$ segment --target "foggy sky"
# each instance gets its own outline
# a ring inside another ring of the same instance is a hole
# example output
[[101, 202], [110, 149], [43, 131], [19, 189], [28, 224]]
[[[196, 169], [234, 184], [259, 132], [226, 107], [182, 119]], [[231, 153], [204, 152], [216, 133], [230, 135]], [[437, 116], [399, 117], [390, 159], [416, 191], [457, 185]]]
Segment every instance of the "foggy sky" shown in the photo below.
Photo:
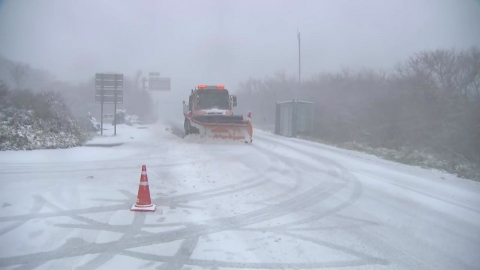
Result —
[[413, 52], [441, 48], [467, 48], [474, 45], [480, 46], [480, 2], [473, 0], [425, 0], [299, 1], [204, 1], [76, 1], [58, 0], [32, 1], [20, 0], [0, 1], [0, 54], [11, 60], [20, 61], [51, 72], [60, 80], [77, 82], [91, 78], [95, 72], [118, 72], [132, 76], [138, 68], [145, 72], [158, 71], [163, 75], [172, 77], [173, 90], [187, 90], [200, 83], [215, 84], [224, 84], [233, 89], [242, 81], [250, 77], [263, 77], [283, 70], [290, 75], [296, 75], [298, 70], [297, 27], [301, 33], [302, 51], [302, 77], [306, 78], [321, 71], [336, 71], [343, 67], [367, 67], [387, 69]]

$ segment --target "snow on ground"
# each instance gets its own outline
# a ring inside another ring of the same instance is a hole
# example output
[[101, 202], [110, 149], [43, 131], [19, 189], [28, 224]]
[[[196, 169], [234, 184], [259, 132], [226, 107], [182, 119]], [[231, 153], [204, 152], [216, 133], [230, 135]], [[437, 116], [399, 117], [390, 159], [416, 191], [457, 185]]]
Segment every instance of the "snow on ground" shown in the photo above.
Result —
[[[153, 135], [151, 133], [141, 131], [149, 128], [149, 126], [141, 125], [137, 125], [131, 126], [122, 124], [117, 126], [116, 130], [117, 134], [115, 135], [113, 126], [104, 127], [103, 135], [98, 131], [96, 136], [91, 140], [85, 144], [86, 146], [93, 145], [102, 145], [107, 146], [111, 144], [121, 144], [130, 143], [135, 141], [144, 140], [149, 138]], [[159, 130], [155, 130], [154, 133], [155, 134], [162, 131]], [[153, 127], [158, 129], [161, 127], [155, 126]]]
[[[122, 144], [114, 147], [79, 147], [68, 149], [0, 152], [0, 269], [313, 269], [342, 267], [348, 269], [475, 269], [480, 263], [480, 187], [479, 183], [432, 171], [386, 161], [373, 156], [300, 140], [281, 137], [255, 130], [253, 144], [213, 140], [191, 136], [184, 139], [171, 133], [173, 129], [182, 129], [181, 123], [149, 125], [147, 129], [122, 125], [117, 127], [117, 137], [110, 128], [103, 137], [96, 137], [88, 144], [101, 145]], [[144, 163], [147, 167], [151, 196], [158, 209], [153, 213], [137, 213], [128, 211], [136, 199], [141, 167]]]

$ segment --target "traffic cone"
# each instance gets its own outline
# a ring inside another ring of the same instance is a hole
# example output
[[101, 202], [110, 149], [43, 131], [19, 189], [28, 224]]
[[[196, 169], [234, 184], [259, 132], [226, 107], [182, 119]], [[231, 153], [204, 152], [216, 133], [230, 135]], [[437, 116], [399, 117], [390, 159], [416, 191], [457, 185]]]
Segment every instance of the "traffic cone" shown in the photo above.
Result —
[[142, 169], [140, 181], [137, 198], [137, 202], [131, 207], [131, 211], [148, 212], [154, 212], [156, 208], [156, 206], [155, 205], [151, 203], [150, 190], [149, 192], [148, 178], [145, 165], [142, 165]]

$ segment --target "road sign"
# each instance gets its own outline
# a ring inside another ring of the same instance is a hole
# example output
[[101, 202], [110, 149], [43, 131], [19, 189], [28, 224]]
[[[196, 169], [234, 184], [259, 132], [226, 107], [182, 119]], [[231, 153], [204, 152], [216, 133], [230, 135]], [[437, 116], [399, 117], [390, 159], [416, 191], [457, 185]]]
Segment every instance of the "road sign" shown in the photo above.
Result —
[[[104, 104], [114, 104], [115, 102], [115, 96], [104, 96], [103, 101]], [[117, 96], [117, 104], [122, 104], [123, 100], [123, 96]], [[95, 96], [95, 102], [99, 104], [101, 103], [101, 96]]]
[[105, 73], [97, 73], [96, 76], [96, 80], [101, 81], [103, 78], [103, 81], [122, 81], [123, 83], [123, 74], [119, 74]]
[[101, 123], [101, 133], [103, 136], [103, 104], [107, 103], [114, 104], [114, 135], [116, 135], [116, 105], [119, 103], [123, 103], [123, 74], [113, 74], [97, 73], [95, 76], [95, 87], [96, 91], [95, 96], [95, 102], [101, 104], [101, 116], [102, 114]]
[[99, 89], [101, 90], [97, 90], [99, 96], [101, 96], [102, 91], [105, 97], [106, 96], [115, 96], [115, 90], [117, 94], [117, 96], [119, 96], [123, 95], [123, 90], [106, 89], [103, 90]]
[[115, 99], [118, 104], [123, 103], [123, 74], [109, 74], [97, 73], [95, 77], [95, 86], [96, 90], [95, 101], [97, 103], [102, 103], [102, 93], [103, 95], [103, 103], [115, 103]]
[[171, 79], [167, 77], [150, 77], [149, 80], [149, 90], [154, 91], [170, 91], [171, 89]]
[[115, 81], [116, 80], [104, 80], [103, 82], [100, 80], [96, 80], [96, 88], [99, 89], [100, 89], [103, 84], [103, 86], [104, 89], [110, 89], [115, 87], [115, 84], [117, 84], [117, 89], [122, 89], [123, 87], [123, 80], [119, 80]]

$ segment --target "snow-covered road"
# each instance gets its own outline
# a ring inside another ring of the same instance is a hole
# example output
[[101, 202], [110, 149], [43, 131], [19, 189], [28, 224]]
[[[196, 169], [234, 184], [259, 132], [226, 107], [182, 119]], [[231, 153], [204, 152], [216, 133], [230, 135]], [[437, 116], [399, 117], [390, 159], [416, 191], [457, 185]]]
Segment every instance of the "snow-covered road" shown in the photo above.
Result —
[[[479, 269], [480, 263], [480, 183], [461, 179], [449, 175], [386, 161], [372, 156], [301, 140], [280, 137], [256, 130], [252, 146], [236, 142], [201, 140], [195, 137], [181, 138], [173, 134], [169, 125], [154, 125], [145, 130], [123, 126], [118, 131], [121, 136], [113, 141], [125, 143], [116, 147], [79, 147], [70, 149], [9, 152], [0, 152], [0, 269], [314, 269], [342, 267], [348, 269]], [[158, 209], [153, 213], [138, 213], [129, 211], [136, 198], [142, 164], [146, 164], [152, 198]], [[173, 129], [182, 128], [174, 124]]]

